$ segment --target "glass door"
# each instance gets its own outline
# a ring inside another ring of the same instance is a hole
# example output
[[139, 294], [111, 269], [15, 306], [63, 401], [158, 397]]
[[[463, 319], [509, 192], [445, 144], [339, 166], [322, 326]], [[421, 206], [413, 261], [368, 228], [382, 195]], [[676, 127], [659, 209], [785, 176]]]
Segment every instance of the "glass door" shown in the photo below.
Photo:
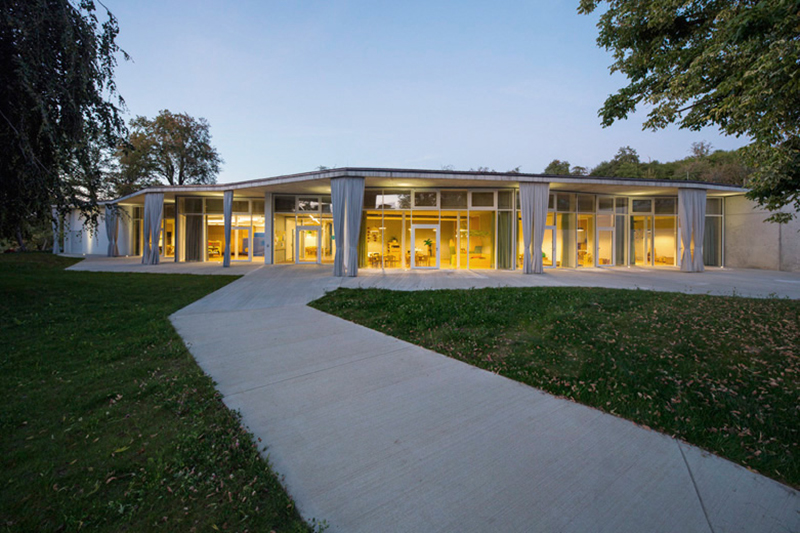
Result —
[[597, 250], [596, 254], [597, 258], [597, 266], [615, 266], [614, 248], [615, 236], [614, 219], [614, 215], [597, 214]]
[[652, 216], [636, 216], [631, 216], [631, 236], [630, 240], [631, 250], [630, 255], [632, 264], [639, 266], [652, 266], [652, 260], [653, 239], [652, 228]]
[[250, 256], [252, 245], [250, 238], [250, 227], [233, 227], [232, 230], [231, 255], [231, 260], [236, 261], [245, 261], [250, 260]]
[[296, 262], [303, 264], [315, 264], [320, 263], [321, 258], [320, 247], [320, 226], [298, 226], [296, 230], [297, 232], [297, 238], [296, 242], [297, 256]]
[[410, 265], [412, 269], [425, 268], [434, 269], [439, 268], [439, 246], [438, 239], [439, 225], [411, 225], [411, 238], [412, 248], [409, 252]]

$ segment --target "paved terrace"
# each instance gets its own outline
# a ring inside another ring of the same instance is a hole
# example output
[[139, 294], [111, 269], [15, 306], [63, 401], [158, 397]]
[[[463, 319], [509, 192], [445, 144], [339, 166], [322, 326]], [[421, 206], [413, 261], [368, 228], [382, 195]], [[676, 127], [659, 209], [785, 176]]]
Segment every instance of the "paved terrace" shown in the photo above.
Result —
[[[358, 278], [332, 279], [329, 266], [263, 267], [172, 315], [172, 321], [203, 369], [215, 380], [228, 406], [241, 411], [245, 424], [270, 447], [267, 454], [306, 518], [326, 519], [332, 532], [417, 531], [712, 532], [800, 532], [800, 498], [794, 490], [698, 449], [632, 423], [548, 394], [309, 308], [304, 304], [339, 286], [377, 286], [406, 290], [517, 285], [587, 285], [762, 296], [800, 297], [800, 274], [750, 271], [713, 270], [703, 274], [625, 269], [549, 272], [542, 277], [500, 272], [412, 272], [366, 273]], [[177, 271], [181, 265], [171, 265], [162, 271]]]

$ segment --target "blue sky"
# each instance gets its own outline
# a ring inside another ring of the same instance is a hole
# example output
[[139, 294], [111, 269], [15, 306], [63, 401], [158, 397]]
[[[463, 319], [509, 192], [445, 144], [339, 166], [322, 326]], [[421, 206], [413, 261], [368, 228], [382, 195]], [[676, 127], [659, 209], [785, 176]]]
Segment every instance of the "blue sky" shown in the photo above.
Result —
[[612, 56], [595, 45], [597, 16], [577, 15], [577, 1], [532, 2], [346, 1], [140, 1], [109, 0], [104, 2], [120, 21], [119, 44], [134, 58], [131, 62], [121, 61], [117, 71], [118, 90], [127, 102], [130, 116], [155, 116], [161, 108], [208, 119], [214, 143], [225, 161], [218, 181], [229, 182], [312, 170], [321, 165], [441, 169], [447, 165], [466, 170], [482, 166], [502, 171], [521, 166], [522, 172], [541, 172], [554, 157], [588, 168], [612, 157], [620, 146], [631, 145], [645, 159], [665, 161], [685, 157], [692, 142], [705, 140], [721, 150], [742, 147], [747, 140], [721, 136], [715, 128], [693, 133], [675, 128], [654, 132], [642, 131], [643, 112], [603, 130], [596, 114], [608, 94], [625, 84], [623, 76], [608, 74]]

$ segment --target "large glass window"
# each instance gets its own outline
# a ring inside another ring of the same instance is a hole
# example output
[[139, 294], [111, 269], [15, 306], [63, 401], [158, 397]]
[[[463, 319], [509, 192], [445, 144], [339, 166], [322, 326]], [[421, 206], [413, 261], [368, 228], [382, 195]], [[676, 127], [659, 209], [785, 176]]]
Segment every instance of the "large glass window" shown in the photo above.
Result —
[[676, 265], [677, 235], [677, 225], [675, 216], [656, 216], [654, 226], [654, 264], [657, 266], [671, 266]]
[[365, 237], [366, 241], [365, 252], [367, 255], [365, 267], [369, 268], [373, 268], [377, 269], [384, 268], [384, 258], [385, 252], [383, 247], [384, 235], [383, 217], [381, 211], [367, 211], [365, 221], [366, 225], [365, 232]]
[[478, 207], [484, 207], [491, 208], [495, 207], [495, 193], [493, 192], [473, 191], [471, 194], [471, 207], [475, 208]]
[[595, 258], [594, 256], [595, 242], [595, 220], [593, 215], [589, 215], [579, 214], [577, 217], [578, 221], [576, 243], [577, 241], [577, 266], [593, 266]]
[[561, 267], [576, 267], [576, 215], [573, 213], [559, 213], [557, 214], [556, 235], [556, 266]]
[[[459, 243], [458, 220], [459, 215], [457, 211], [442, 211], [440, 221], [441, 244], [440, 253], [440, 268], [445, 269], [454, 269], [458, 268], [459, 252]], [[444, 202], [444, 193], [442, 196], [442, 202]], [[466, 201], [466, 194], [463, 199]]]
[[210, 261], [223, 261], [225, 247], [224, 218], [222, 215], [207, 215], [206, 220], [207, 259]]
[[438, 193], [434, 191], [414, 191], [414, 208], [422, 208], [429, 207], [434, 208], [438, 207]]
[[493, 211], [469, 212], [469, 242], [468, 246], [469, 264], [469, 269], [488, 269], [494, 267], [494, 218], [495, 214]]
[[441, 208], [467, 208], [467, 191], [456, 191], [446, 190], [440, 193]]
[[276, 195], [274, 199], [275, 212], [295, 212], [295, 196], [286, 196]]
[[723, 198], [707, 198], [704, 241], [703, 255], [704, 265], [719, 267], [723, 265], [722, 243], [723, 221]]

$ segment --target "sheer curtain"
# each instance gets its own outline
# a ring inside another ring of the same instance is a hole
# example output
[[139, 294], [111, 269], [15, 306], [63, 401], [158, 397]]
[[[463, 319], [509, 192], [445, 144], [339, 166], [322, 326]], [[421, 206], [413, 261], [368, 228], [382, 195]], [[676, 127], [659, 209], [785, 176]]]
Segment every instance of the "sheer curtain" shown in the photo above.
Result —
[[364, 195], [364, 178], [350, 178], [339, 178], [347, 180], [345, 185], [346, 189], [346, 228], [347, 250], [347, 260], [345, 264], [346, 272], [347, 276], [356, 278], [358, 269], [358, 244], [360, 233]]
[[105, 207], [105, 225], [108, 241], [107, 257], [115, 257], [119, 255], [117, 241], [119, 221], [116, 206], [107, 204]]
[[357, 276], [359, 256], [359, 248], [358, 244], [360, 233], [364, 195], [364, 178], [355, 177], [332, 178], [331, 183], [332, 206], [334, 223], [334, 237], [336, 241], [336, 249], [334, 261], [334, 276], [345, 276], [353, 277]]
[[148, 193], [145, 195], [144, 218], [143, 224], [144, 242], [142, 264], [148, 264], [152, 265], [159, 264], [159, 251], [158, 247], [163, 211], [163, 193]]
[[549, 183], [537, 183], [533, 185], [534, 189], [533, 208], [533, 221], [534, 225], [533, 230], [533, 273], [540, 274], [544, 273], [543, 266], [542, 247], [547, 215], [547, 211], [549, 194]]
[[[678, 189], [678, 216], [681, 229], [681, 243], [682, 247], [681, 258], [681, 270], [685, 272], [704, 272], [703, 257], [703, 246], [705, 226], [706, 196], [706, 190], [688, 189]], [[692, 243], [694, 243], [694, 253], [692, 253]]]
[[524, 253], [523, 258], [523, 273], [528, 274], [532, 273], [543, 274], [542, 245], [546, 221], [549, 192], [549, 183], [520, 183], [520, 204], [522, 215]]

